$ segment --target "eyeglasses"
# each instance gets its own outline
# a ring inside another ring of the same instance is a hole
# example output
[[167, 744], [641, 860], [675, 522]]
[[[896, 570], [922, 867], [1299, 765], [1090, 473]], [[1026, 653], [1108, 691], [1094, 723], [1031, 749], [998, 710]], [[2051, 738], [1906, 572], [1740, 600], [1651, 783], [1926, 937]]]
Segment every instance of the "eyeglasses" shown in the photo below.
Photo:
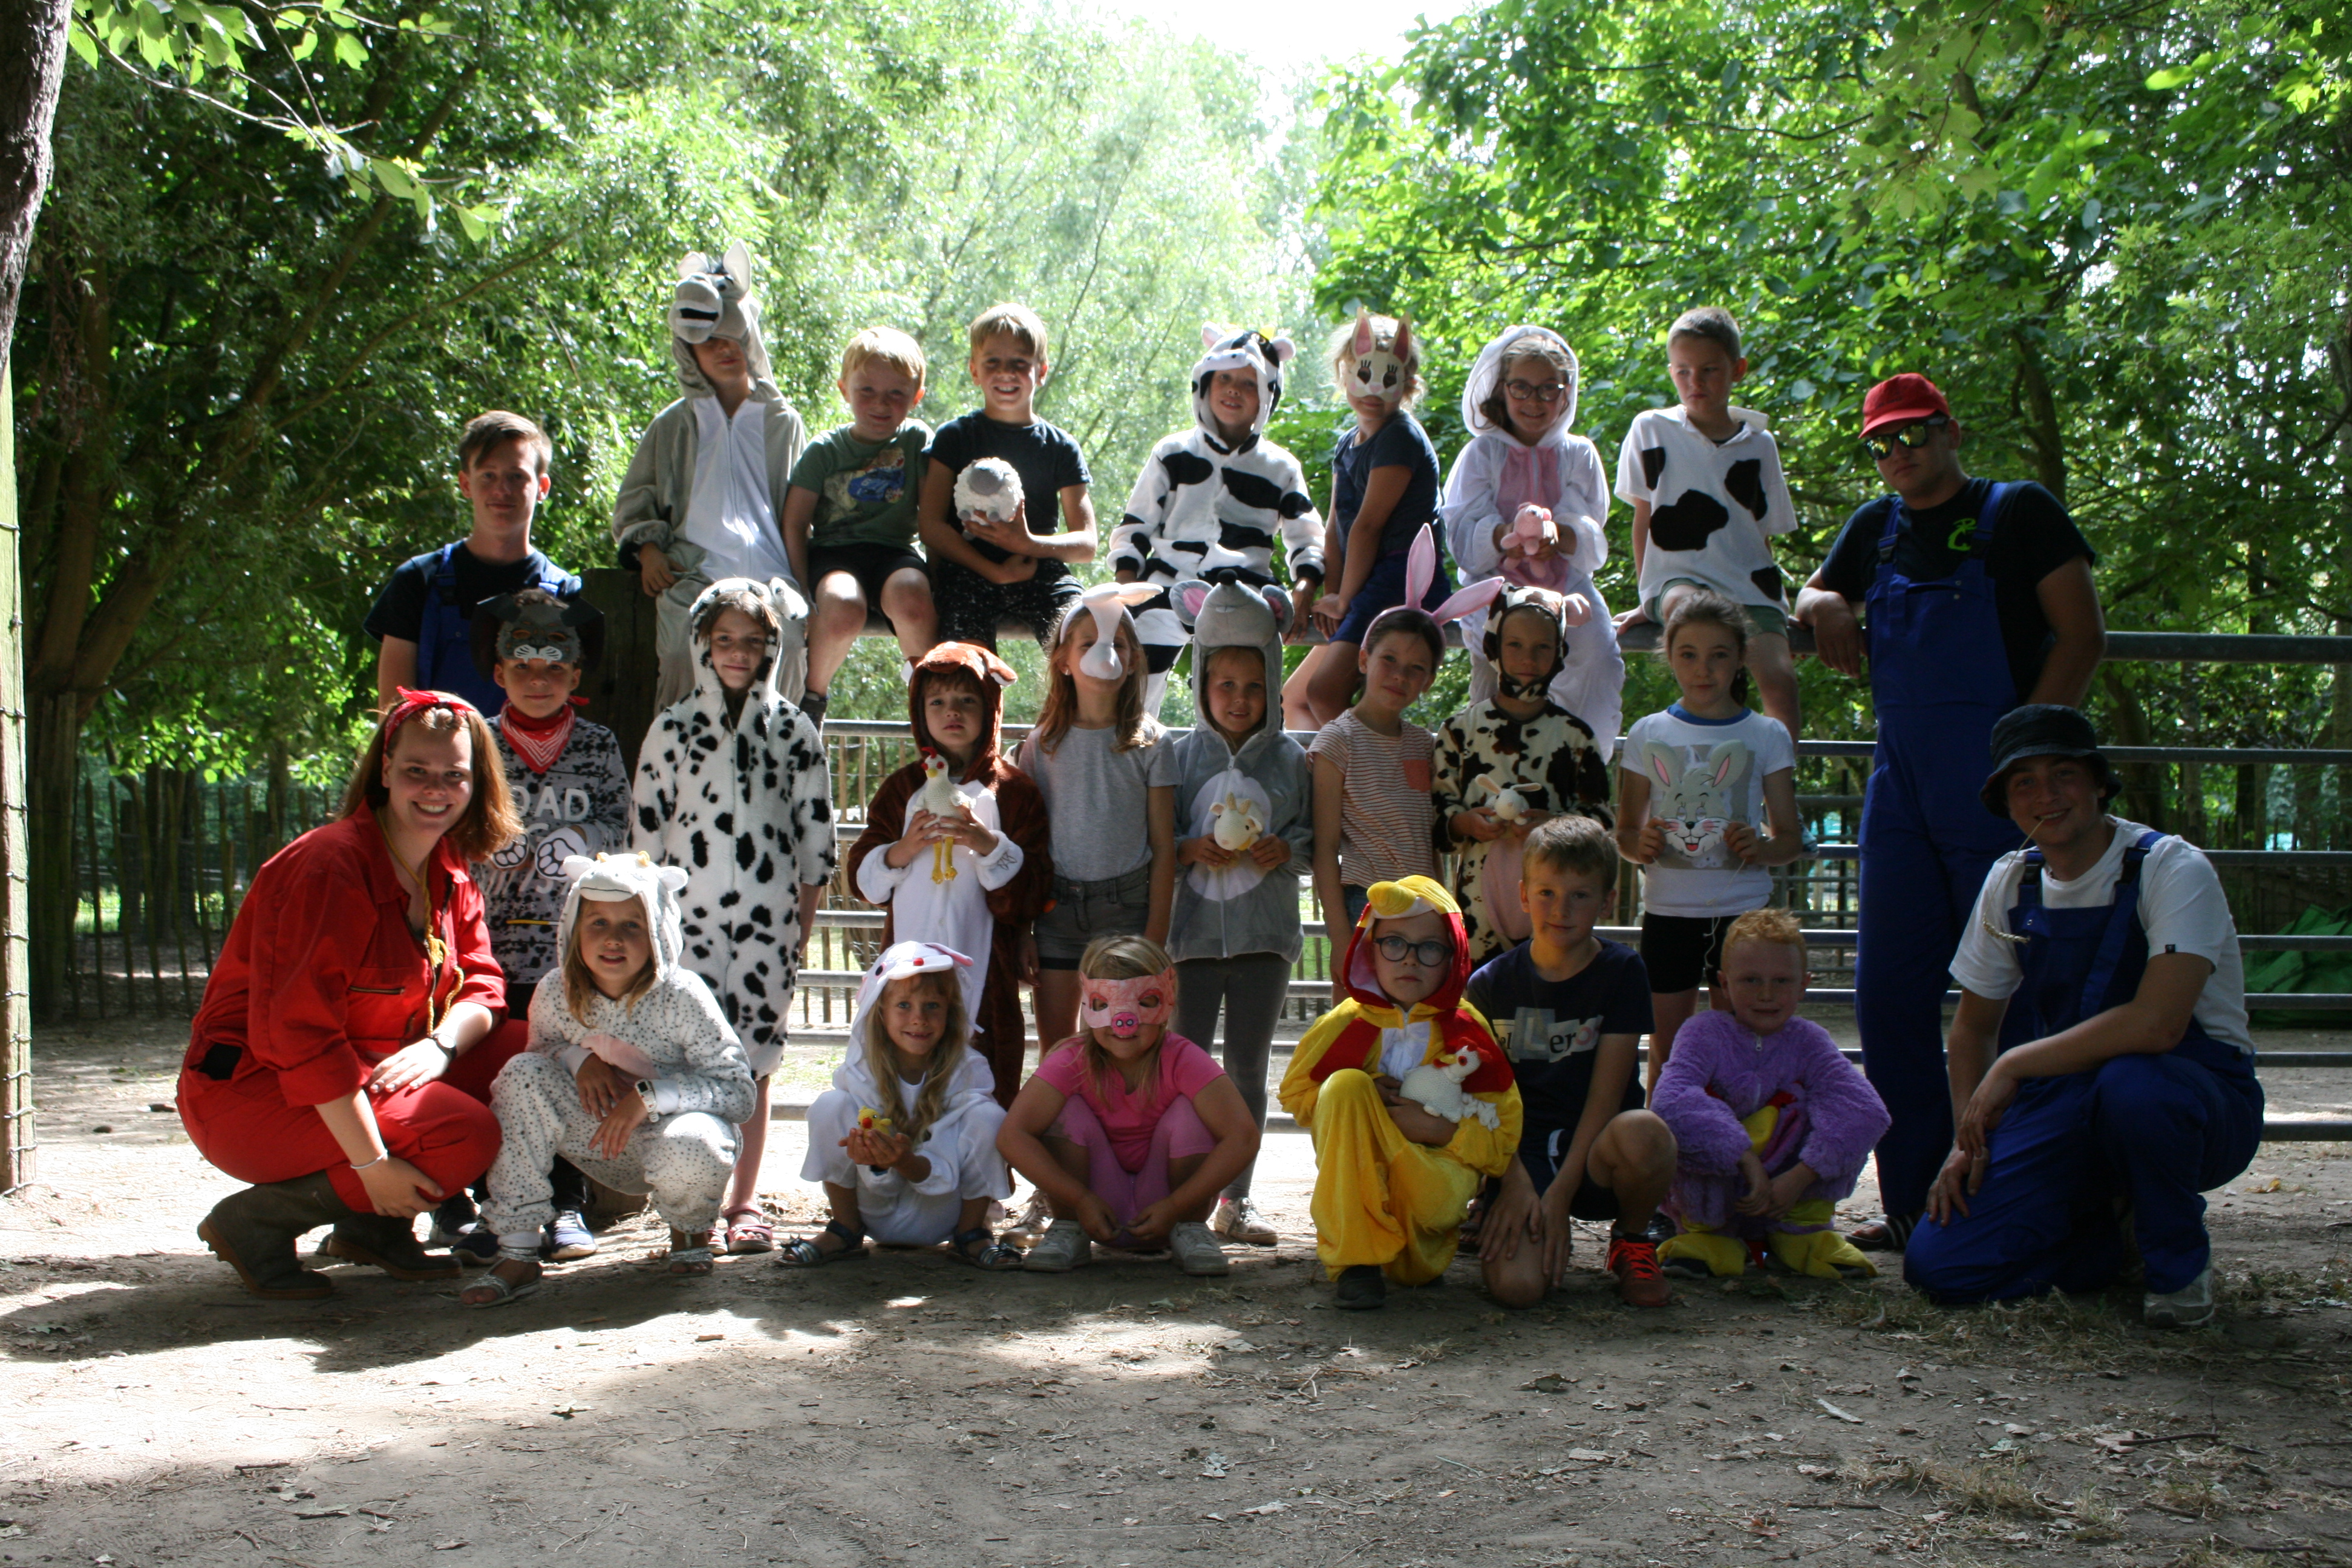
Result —
[[1532, 401], [1548, 404], [1559, 401], [1565, 395], [1566, 387], [1562, 383], [1554, 382], [1538, 384], [1517, 380], [1505, 383], [1505, 391], [1510, 398], [1522, 401]]
[[1423, 967], [1436, 968], [1449, 962], [1453, 952], [1452, 942], [1442, 939], [1427, 939], [1416, 942], [1396, 934], [1377, 938], [1373, 944], [1381, 956], [1391, 962], [1405, 962], [1409, 954], [1412, 962]]
[[1927, 419], [1903, 426], [1890, 432], [1863, 436], [1861, 443], [1874, 460], [1884, 460], [1898, 444], [1907, 449], [1917, 449], [1928, 442], [1931, 431], [1950, 423], [1947, 416], [1935, 416]]

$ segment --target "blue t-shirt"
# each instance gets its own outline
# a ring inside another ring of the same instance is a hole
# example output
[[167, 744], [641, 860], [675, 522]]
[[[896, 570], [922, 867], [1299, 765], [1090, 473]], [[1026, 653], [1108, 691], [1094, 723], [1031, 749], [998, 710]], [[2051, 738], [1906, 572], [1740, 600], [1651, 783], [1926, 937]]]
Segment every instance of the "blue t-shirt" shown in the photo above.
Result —
[[[1486, 1017], [1510, 1059], [1524, 1107], [1523, 1143], [1533, 1139], [1536, 1129], [1572, 1128], [1582, 1115], [1591, 1089], [1600, 1039], [1606, 1034], [1647, 1034], [1653, 1026], [1652, 998], [1646, 969], [1635, 950], [1601, 938], [1596, 954], [1581, 971], [1565, 981], [1550, 982], [1538, 973], [1526, 942], [1480, 966], [1468, 981], [1463, 998]], [[1643, 1101], [1639, 1070], [1630, 1075], [1622, 1109], [1636, 1109]]]
[[[1334, 482], [1332, 514], [1342, 555], [1373, 468], [1401, 466], [1411, 471], [1405, 491], [1382, 527], [1379, 554], [1381, 559], [1408, 551], [1418, 530], [1435, 520], [1440, 492], [1441, 471], [1437, 454], [1426, 433], [1408, 410], [1399, 409], [1368, 442], [1356, 441], [1357, 426], [1352, 419], [1339, 429], [1332, 458]], [[1334, 563], [1331, 580], [1337, 584], [1339, 567]]]

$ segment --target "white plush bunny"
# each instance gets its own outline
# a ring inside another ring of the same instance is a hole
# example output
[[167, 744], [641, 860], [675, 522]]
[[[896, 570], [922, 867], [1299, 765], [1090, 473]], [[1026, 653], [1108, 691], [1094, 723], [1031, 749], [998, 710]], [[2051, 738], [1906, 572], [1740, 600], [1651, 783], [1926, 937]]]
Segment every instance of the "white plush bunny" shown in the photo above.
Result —
[[1498, 820], [1507, 823], [1517, 821], [1527, 815], [1528, 809], [1525, 798], [1516, 789], [1505, 784], [1496, 773], [1489, 772], [1480, 775], [1471, 785], [1472, 792], [1483, 788], [1490, 792], [1493, 797], [1491, 811]]
[[1480, 1066], [1476, 1051], [1463, 1047], [1411, 1069], [1401, 1081], [1399, 1093], [1443, 1119], [1458, 1121], [1469, 1116], [1492, 1130], [1498, 1124], [1498, 1108], [1466, 1092], [1462, 1085]]

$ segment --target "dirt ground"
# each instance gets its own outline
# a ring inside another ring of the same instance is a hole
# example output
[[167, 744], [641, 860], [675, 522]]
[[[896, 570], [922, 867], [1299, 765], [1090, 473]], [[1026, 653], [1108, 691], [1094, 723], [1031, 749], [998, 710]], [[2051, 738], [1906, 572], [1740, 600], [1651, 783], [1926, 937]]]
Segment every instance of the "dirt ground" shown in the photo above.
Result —
[[[1229, 1279], [1188, 1280], [1163, 1258], [1103, 1260], [1069, 1277], [982, 1276], [940, 1256], [900, 1252], [803, 1274], [753, 1257], [692, 1281], [651, 1272], [652, 1221], [628, 1221], [530, 1300], [488, 1312], [459, 1309], [453, 1291], [337, 1267], [335, 1299], [300, 1305], [255, 1301], [194, 1237], [194, 1223], [232, 1184], [197, 1160], [168, 1108], [182, 1026], [147, 1019], [47, 1034], [37, 1042], [41, 1181], [0, 1205], [0, 1562], [72, 1563], [730, 1563], [1525, 1565], [1781, 1561], [1984, 1563], [2043, 1552], [2084, 1563], [2196, 1565], [2352, 1560], [2352, 1428], [2344, 1342], [2352, 1337], [2352, 1145], [2273, 1144], [2213, 1205], [2224, 1313], [2210, 1331], [2162, 1336], [2138, 1327], [2134, 1296], [1952, 1313], [1927, 1309], [1893, 1279], [1859, 1286], [1771, 1281], [1679, 1289], [1670, 1310], [1638, 1314], [1617, 1305], [1586, 1231], [1573, 1288], [1540, 1310], [1507, 1314], [1481, 1294], [1470, 1266], [1370, 1315], [1333, 1312], [1306, 1222], [1312, 1153], [1296, 1131], [1269, 1135], [1258, 1190], [1286, 1237], [1272, 1251], [1239, 1250]], [[780, 1214], [806, 1220], [799, 1122], [776, 1123], [762, 1183]], [[2272, 1074], [2273, 1110], [2352, 1110], [2352, 1074]], [[2345, 1047], [2344, 1037], [2278, 1031], [2265, 1049]], [[792, 1084], [839, 1047], [807, 1043]]]

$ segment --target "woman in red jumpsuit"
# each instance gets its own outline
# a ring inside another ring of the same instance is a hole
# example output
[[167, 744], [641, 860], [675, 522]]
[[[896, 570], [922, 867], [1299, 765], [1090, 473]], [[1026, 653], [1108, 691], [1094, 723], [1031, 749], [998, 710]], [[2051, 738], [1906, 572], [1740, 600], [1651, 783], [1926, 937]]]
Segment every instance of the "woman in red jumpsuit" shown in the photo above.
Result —
[[425, 1253], [413, 1236], [412, 1218], [483, 1174], [500, 1145], [488, 1087], [522, 1035], [488, 1044], [504, 1005], [504, 978], [491, 957], [482, 899], [466, 867], [502, 847], [520, 828], [488, 729], [476, 709], [448, 693], [402, 690], [360, 759], [339, 820], [301, 836], [257, 871], [207, 984], [180, 1078], [178, 1105], [190, 1137], [208, 1162], [251, 1186], [215, 1206], [198, 1233], [256, 1295], [281, 1300], [329, 1296], [331, 1283], [299, 1264], [295, 1242], [310, 1229], [332, 1225], [325, 1254], [378, 1266], [404, 1279], [455, 1276], [455, 1260]]

